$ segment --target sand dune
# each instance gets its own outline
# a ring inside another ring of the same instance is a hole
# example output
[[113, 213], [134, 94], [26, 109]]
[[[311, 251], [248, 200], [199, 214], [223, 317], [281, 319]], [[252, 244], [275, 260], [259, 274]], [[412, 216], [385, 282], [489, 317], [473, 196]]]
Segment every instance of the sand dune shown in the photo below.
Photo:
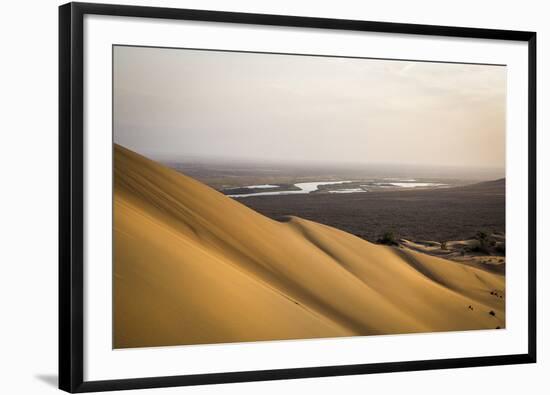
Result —
[[504, 276], [409, 250], [376, 245], [334, 228], [294, 217], [283, 223], [269, 219], [201, 183], [119, 146], [115, 146], [114, 243], [114, 348], [347, 336], [478, 329], [504, 327]]

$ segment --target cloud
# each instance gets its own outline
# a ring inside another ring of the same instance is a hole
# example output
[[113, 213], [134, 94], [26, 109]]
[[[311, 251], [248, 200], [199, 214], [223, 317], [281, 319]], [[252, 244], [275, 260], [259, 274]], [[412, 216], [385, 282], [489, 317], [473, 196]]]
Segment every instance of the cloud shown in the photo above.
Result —
[[305, 161], [414, 164], [433, 165], [504, 166], [505, 140], [506, 67], [495, 66], [319, 57], [150, 48], [116, 47], [114, 63], [115, 141], [143, 153], [152, 153], [176, 157], [188, 155], [287, 161]]

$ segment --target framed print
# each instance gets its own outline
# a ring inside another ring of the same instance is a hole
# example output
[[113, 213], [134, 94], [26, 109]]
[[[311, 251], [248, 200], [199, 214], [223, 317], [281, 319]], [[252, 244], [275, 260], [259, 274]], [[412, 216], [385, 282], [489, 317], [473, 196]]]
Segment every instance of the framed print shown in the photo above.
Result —
[[536, 139], [536, 34], [529, 32], [100, 4], [70, 3], [59, 8], [59, 194], [60, 257], [59, 380], [61, 390], [82, 392], [527, 363], [536, 362]]

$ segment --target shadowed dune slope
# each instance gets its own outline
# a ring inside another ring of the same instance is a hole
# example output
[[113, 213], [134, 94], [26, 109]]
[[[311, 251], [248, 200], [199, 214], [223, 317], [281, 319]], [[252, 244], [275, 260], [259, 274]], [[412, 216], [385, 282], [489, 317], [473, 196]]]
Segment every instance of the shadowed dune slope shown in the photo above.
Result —
[[115, 144], [114, 157], [114, 348], [348, 336], [494, 328], [504, 326], [504, 299], [491, 295], [490, 291], [504, 292], [504, 277], [467, 266], [407, 250], [372, 244], [340, 230], [294, 217], [283, 223], [272, 220], [196, 181]]

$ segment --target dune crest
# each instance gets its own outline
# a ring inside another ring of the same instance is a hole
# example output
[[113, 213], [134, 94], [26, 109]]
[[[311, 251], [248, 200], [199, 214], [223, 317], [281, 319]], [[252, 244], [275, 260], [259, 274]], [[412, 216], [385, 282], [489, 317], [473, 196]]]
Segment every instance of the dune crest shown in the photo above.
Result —
[[274, 340], [495, 328], [504, 326], [504, 300], [493, 293], [504, 294], [504, 276], [408, 250], [376, 245], [334, 228], [294, 217], [283, 223], [271, 220], [205, 185], [115, 144], [114, 155], [114, 348]]

